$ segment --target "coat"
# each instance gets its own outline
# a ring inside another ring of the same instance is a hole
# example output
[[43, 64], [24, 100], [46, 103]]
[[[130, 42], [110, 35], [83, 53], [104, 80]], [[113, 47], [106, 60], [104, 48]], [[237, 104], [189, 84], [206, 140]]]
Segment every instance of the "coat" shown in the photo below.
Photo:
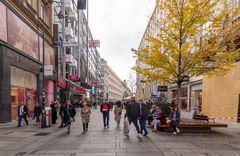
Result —
[[137, 102], [133, 101], [131, 102], [128, 104], [127, 103], [126, 110], [126, 116], [128, 117], [129, 121], [133, 121], [138, 119], [139, 116], [140, 118], [140, 106]]
[[141, 107], [140, 111], [141, 109], [140, 116], [141, 118], [145, 120], [146, 120], [150, 112], [149, 106], [145, 104], [141, 104], [140, 108]]
[[89, 123], [90, 121], [90, 117], [91, 111], [89, 107], [87, 106], [83, 107], [82, 106], [81, 112], [82, 122], [85, 123]]
[[120, 121], [121, 120], [122, 108], [122, 107], [115, 106], [114, 110], [115, 120], [116, 121]]

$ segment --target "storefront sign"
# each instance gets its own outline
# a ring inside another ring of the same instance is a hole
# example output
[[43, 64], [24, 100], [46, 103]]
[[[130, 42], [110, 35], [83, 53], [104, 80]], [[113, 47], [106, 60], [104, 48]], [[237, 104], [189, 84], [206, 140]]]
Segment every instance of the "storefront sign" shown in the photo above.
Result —
[[79, 81], [79, 77], [76, 75], [70, 75], [69, 78], [69, 80], [75, 81]]
[[67, 88], [67, 84], [66, 81], [59, 79], [57, 81], [57, 85], [59, 88], [66, 89]]
[[81, 95], [86, 93], [85, 89], [79, 87], [75, 87], [74, 90], [75, 93], [77, 94], [81, 94]]
[[53, 66], [51, 65], [45, 65], [44, 68], [44, 75], [47, 76], [52, 76], [53, 74]]
[[35, 63], [29, 59], [16, 53], [13, 53], [9, 51], [8, 52], [6, 55], [7, 57], [11, 59], [17, 64], [18, 64], [28, 67], [29, 70], [33, 71], [37, 71], [38, 67], [37, 67], [36, 63]]
[[158, 86], [158, 91], [163, 92], [167, 92], [168, 91], [168, 87], [166, 86]]
[[89, 47], [91, 48], [92, 47], [97, 48], [95, 47], [100, 47], [100, 41], [98, 40], [89, 40]]
[[59, 46], [68, 47], [77, 47], [78, 46], [78, 42], [76, 41], [58, 41], [60, 42], [55, 42], [54, 45], [55, 47]]

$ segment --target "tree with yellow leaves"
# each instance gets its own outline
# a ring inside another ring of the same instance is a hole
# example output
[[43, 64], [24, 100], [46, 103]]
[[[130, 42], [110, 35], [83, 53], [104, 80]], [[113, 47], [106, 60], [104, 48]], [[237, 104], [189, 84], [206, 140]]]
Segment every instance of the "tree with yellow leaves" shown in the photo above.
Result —
[[230, 9], [225, 0], [166, 0], [164, 1], [160, 1], [157, 7], [160, 7], [161, 15], [158, 20], [160, 33], [155, 38], [151, 36], [147, 36], [148, 45], [141, 49], [134, 51], [136, 57], [141, 66], [134, 67], [137, 73], [144, 75], [147, 81], [159, 80], [163, 83], [173, 84], [177, 84], [178, 89], [177, 100], [178, 107], [180, 108], [181, 88], [182, 83], [186, 81], [191, 77], [206, 74], [223, 74], [230, 69], [239, 57], [239, 50], [236, 50], [230, 38], [234, 30], [240, 28], [238, 22], [234, 25], [232, 24], [235, 17], [239, 14], [239, 9]]

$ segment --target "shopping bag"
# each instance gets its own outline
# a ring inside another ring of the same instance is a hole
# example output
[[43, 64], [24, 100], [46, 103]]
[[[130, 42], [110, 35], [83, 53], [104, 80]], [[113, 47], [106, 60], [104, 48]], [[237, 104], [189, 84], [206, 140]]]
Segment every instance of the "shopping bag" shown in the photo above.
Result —
[[128, 118], [124, 118], [124, 135], [128, 135], [129, 133], [129, 123], [127, 119]]

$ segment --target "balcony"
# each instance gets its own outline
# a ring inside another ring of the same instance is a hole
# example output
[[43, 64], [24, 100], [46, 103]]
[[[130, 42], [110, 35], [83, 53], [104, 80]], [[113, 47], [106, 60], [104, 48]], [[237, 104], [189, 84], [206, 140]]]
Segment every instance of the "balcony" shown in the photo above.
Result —
[[74, 34], [72, 29], [69, 25], [68, 27], [65, 27], [65, 37], [68, 38], [73, 38], [74, 36]]
[[77, 17], [77, 12], [75, 11], [71, 12], [69, 12], [68, 15], [69, 19], [73, 21], [77, 21], [78, 17], [77, 19], [78, 15]]
[[67, 64], [68, 63], [73, 64], [74, 63], [74, 59], [72, 54], [66, 54], [65, 59]]
[[75, 59], [73, 59], [73, 63], [68, 64], [72, 67], [77, 67], [77, 60]]
[[74, 8], [72, 1], [73, 0], [65, 0], [64, 3], [65, 7], [65, 11], [69, 12], [73, 12], [73, 8], [74, 10], [73, 6]]

